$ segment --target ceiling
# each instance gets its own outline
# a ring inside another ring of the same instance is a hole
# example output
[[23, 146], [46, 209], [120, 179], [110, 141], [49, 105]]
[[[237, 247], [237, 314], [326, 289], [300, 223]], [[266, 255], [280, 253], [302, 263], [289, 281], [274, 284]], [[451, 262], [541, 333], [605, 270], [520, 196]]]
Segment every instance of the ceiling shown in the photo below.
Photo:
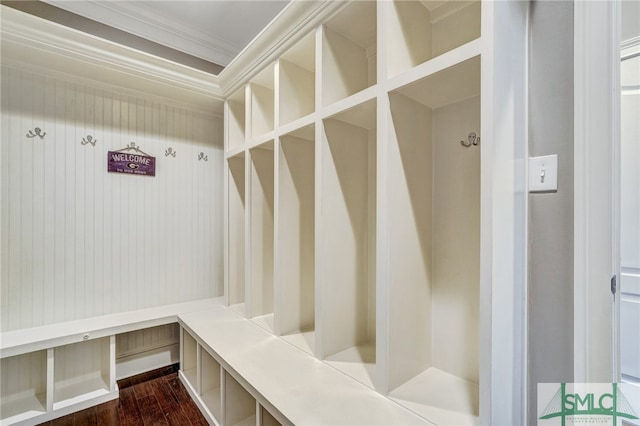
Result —
[[[244, 47], [288, 4], [289, 0], [161, 0], [149, 1], [127, 0], [44, 0], [39, 2], [32, 2], [32, 9], [40, 12], [27, 11], [72, 27], [142, 50], [202, 69], [206, 67], [196, 65], [199, 61], [219, 66], [206, 69], [216, 74], [233, 60]], [[2, 3], [18, 3], [17, 8], [25, 8], [25, 2], [6, 2]], [[44, 13], [42, 8], [49, 8]]]

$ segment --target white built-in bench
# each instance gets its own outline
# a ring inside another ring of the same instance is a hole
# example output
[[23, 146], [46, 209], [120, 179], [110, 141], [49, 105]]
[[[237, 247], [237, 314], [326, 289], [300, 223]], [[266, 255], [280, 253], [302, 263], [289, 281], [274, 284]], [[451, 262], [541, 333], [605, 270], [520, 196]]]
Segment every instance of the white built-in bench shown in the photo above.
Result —
[[206, 310], [222, 305], [222, 298], [209, 299], [150, 308], [7, 332], [0, 334], [1, 381], [0, 396], [0, 425], [31, 425], [43, 422], [117, 398], [118, 392], [116, 381], [116, 335], [177, 322], [180, 315]]
[[182, 327], [180, 377], [208, 421], [212, 424], [228, 426], [237, 425], [368, 425], [424, 425], [430, 423], [391, 400], [297, 347], [278, 337], [256, 323], [243, 317], [231, 308], [220, 307], [213, 309], [180, 315], [179, 322]]

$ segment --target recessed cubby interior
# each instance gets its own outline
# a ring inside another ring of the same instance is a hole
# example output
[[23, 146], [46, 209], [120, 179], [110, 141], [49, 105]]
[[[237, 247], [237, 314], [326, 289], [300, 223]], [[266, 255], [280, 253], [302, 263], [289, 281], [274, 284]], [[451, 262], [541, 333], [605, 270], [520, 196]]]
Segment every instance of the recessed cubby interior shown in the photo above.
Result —
[[368, 87], [375, 85], [377, 81], [376, 62], [376, 42], [377, 32], [376, 1], [356, 1], [350, 3], [337, 15], [324, 25], [323, 29], [322, 74], [322, 104], [326, 106], [356, 93]]
[[263, 426], [282, 426], [282, 424], [267, 410], [262, 406], [260, 406], [260, 425]]
[[228, 110], [228, 115], [226, 118], [228, 121], [228, 139], [227, 150], [231, 150], [245, 143], [246, 113], [245, 88], [243, 87], [227, 99]]
[[315, 33], [311, 32], [286, 52], [279, 61], [279, 86], [280, 96], [279, 100], [280, 116], [280, 125], [288, 123], [312, 113], [315, 109]]
[[227, 426], [256, 426], [256, 399], [234, 379], [232, 375], [225, 371], [224, 374], [224, 414], [223, 424]]
[[250, 150], [250, 270], [250, 289], [247, 298], [249, 316], [273, 332], [274, 292], [273, 282], [274, 278], [274, 160], [273, 140]]
[[376, 364], [376, 282], [375, 278], [376, 212], [376, 101], [372, 100], [324, 120], [321, 168], [323, 211], [321, 219], [322, 237], [320, 259], [322, 271], [322, 337], [322, 347], [321, 354], [327, 362], [372, 388]]
[[228, 299], [230, 305], [238, 307], [244, 313], [245, 293], [245, 154], [243, 152], [228, 159], [228, 199], [227, 204], [228, 226], [227, 232], [228, 236], [227, 255]]
[[427, 0], [415, 1], [393, 0], [388, 5], [388, 26], [387, 39], [389, 44], [387, 59], [388, 75], [392, 76], [404, 71], [480, 37], [481, 23], [481, 4], [480, 0], [462, 1], [458, 0], [436, 1]]
[[215, 419], [219, 421], [221, 420], [221, 366], [204, 348], [200, 347], [201, 353], [201, 367], [200, 378], [201, 382], [200, 395], [204, 404]]
[[273, 65], [269, 65], [251, 80], [250, 84], [251, 92], [251, 115], [252, 137], [255, 139], [274, 130], [274, 105], [275, 101], [274, 94], [274, 70]]
[[186, 330], [182, 329], [182, 356], [180, 368], [191, 385], [195, 388], [197, 385], [197, 354], [198, 346], [196, 341]]
[[104, 337], [54, 348], [54, 409], [59, 409], [86, 399], [108, 393], [110, 389], [110, 370], [111, 366], [110, 355], [110, 337]]
[[278, 316], [281, 334], [287, 339], [310, 353], [314, 354], [315, 306], [315, 170], [315, 126], [311, 125], [280, 137], [279, 163], [278, 178], [279, 186], [278, 245], [279, 249], [278, 258], [280, 297]]
[[389, 260], [389, 380], [392, 398], [436, 424], [469, 424], [477, 422], [478, 411], [479, 349], [480, 183], [480, 145], [462, 146], [460, 141], [467, 142], [469, 133], [480, 135], [480, 58], [476, 57], [392, 92], [389, 96], [392, 122], [388, 152]]
[[0, 370], [2, 403], [0, 407], [0, 419], [11, 423], [37, 416], [46, 412], [47, 370], [47, 351], [43, 350], [1, 359]]

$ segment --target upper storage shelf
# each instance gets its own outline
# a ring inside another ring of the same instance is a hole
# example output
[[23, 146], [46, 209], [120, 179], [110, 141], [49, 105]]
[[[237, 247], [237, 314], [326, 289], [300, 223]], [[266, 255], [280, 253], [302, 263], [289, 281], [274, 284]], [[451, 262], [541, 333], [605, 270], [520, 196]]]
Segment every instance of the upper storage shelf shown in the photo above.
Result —
[[480, 37], [481, 29], [481, 4], [480, 0], [462, 1], [457, 0], [439, 1], [427, 0], [411, 1], [394, 0], [387, 4], [388, 29], [387, 38], [388, 43], [387, 70], [390, 77], [398, 74], [422, 63]]
[[257, 140], [262, 136], [274, 130], [274, 105], [275, 101], [274, 96], [274, 69], [273, 65], [269, 65], [250, 81], [251, 93], [251, 117], [252, 139]]
[[237, 147], [242, 146], [245, 142], [245, 133], [246, 125], [245, 121], [246, 115], [246, 111], [245, 88], [243, 87], [227, 99], [227, 105], [228, 135], [227, 152]]
[[376, 48], [377, 32], [376, 1], [356, 1], [350, 3], [336, 16], [325, 24], [323, 29], [322, 74], [322, 104], [326, 106], [347, 97], [376, 84], [377, 80], [376, 63]]
[[286, 124], [313, 113], [315, 109], [315, 37], [315, 33], [311, 32], [284, 54], [281, 58], [279, 64], [279, 91], [280, 125]]

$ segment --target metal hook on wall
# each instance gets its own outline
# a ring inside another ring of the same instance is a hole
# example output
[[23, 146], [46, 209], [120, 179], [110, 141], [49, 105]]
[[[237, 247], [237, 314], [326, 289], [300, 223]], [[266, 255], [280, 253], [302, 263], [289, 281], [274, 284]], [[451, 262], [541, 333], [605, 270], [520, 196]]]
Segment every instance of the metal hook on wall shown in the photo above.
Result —
[[473, 145], [475, 146], [479, 144], [480, 142], [480, 137], [476, 135], [475, 131], [468, 134], [467, 142], [461, 140], [460, 143], [462, 146], [467, 148]]
[[202, 152], [198, 155], [198, 160], [201, 160], [208, 161], [208, 156], [204, 156], [206, 155]]
[[165, 152], [165, 156], [169, 156], [176, 157], [176, 151], [174, 151], [170, 146]]
[[90, 135], [86, 136], [88, 137], [82, 139], [81, 144], [81, 145], [85, 145], [90, 144], [93, 146], [95, 146], [98, 141], [96, 140], [98, 139], [92, 139], [94, 138]]
[[29, 130], [29, 131], [26, 135], [27, 138], [33, 138], [37, 136], [41, 138], [39, 139], [44, 139], [46, 132], [42, 132], [42, 130], [38, 127], [37, 127], [32, 131], [33, 130]]

